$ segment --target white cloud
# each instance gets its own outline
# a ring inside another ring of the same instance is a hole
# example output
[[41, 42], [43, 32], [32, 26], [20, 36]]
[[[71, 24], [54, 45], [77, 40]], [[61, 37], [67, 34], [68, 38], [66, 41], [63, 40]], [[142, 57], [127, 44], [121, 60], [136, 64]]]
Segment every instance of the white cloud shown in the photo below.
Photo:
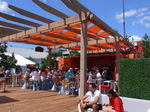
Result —
[[145, 23], [144, 26], [147, 26], [145, 27], [150, 28], [150, 23]]
[[[137, 9], [132, 9], [130, 10], [125, 12], [125, 18], [127, 18], [132, 17], [133, 21], [132, 20], [132, 25], [140, 24], [148, 28], [150, 28], [150, 18], [149, 14], [150, 14], [149, 8], [141, 8], [139, 9], [135, 10]], [[123, 22], [123, 13], [119, 14], [116, 14], [115, 17], [118, 21], [119, 22]]]
[[[134, 9], [131, 10], [124, 13], [125, 15], [125, 17], [129, 17], [134, 15], [138, 12]], [[115, 15], [115, 18], [119, 20], [119, 22], [122, 22], [123, 17], [123, 13]]]
[[143, 20], [150, 20], [150, 16], [144, 16]]
[[143, 39], [141, 37], [135, 36], [130, 36], [129, 39], [130, 42], [137, 41], [141, 41]]
[[132, 10], [125, 12], [125, 16], [128, 17], [135, 15], [137, 12], [135, 9], [132, 9]]
[[[135, 10], [137, 9], [132, 9], [128, 11], [124, 12], [125, 16], [126, 17], [130, 17], [135, 15], [138, 14], [137, 18], [138, 17], [143, 16], [144, 15], [148, 13], [149, 12], [144, 12], [148, 10], [148, 8], [141, 8], [139, 9]], [[119, 20], [123, 18], [123, 13], [119, 13], [121, 14], [117, 14], [116, 13], [115, 18]]]
[[9, 10], [7, 2], [2, 1], [0, 0], [0, 12], [8, 12]]
[[138, 9], [138, 12], [143, 12], [148, 10], [148, 8], [142, 8]]
[[140, 20], [136, 20], [132, 22], [132, 25], [136, 25], [134, 24], [138, 23], [142, 25], [144, 25], [144, 20], [142, 19], [138, 19]]
[[132, 22], [132, 25], [138, 24], [138, 23], [148, 28], [150, 28], [150, 16], [144, 16], [144, 17]]
[[145, 15], [145, 13], [141, 13], [136, 16], [139, 17], [140, 17]]

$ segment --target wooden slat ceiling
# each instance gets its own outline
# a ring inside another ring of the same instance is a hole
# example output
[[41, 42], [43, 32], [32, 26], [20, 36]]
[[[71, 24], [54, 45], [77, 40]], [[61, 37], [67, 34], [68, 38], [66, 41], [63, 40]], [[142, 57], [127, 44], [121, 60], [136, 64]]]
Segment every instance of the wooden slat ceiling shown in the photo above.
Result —
[[77, 16], [71, 17], [70, 17], [62, 12], [55, 9], [43, 3], [38, 0], [32, 0], [33, 2], [44, 10], [62, 19], [61, 21], [55, 21], [41, 16], [17, 7], [10, 5], [9, 4], [9, 8], [15, 11], [24, 16], [46, 23], [46, 25], [40, 24], [32, 21], [26, 20], [22, 18], [16, 17], [0, 12], [0, 17], [1, 17], [14, 22], [19, 23], [26, 25], [27, 26], [16, 25], [18, 24], [9, 23], [4, 21], [0, 21], [0, 43], [9, 42], [9, 41], [14, 42], [37, 45], [46, 46], [51, 49], [64, 48], [79, 50], [80, 50], [81, 26], [81, 22], [85, 20], [87, 20], [87, 39], [88, 43], [87, 50], [98, 50], [104, 49], [108, 51], [112, 48], [114, 52], [116, 48], [116, 42], [119, 42], [121, 48], [133, 47], [130, 43], [123, 39], [123, 38], [120, 34], [115, 31], [90, 11], [76, 0], [62, 0], [63, 3], [69, 8], [78, 14]]

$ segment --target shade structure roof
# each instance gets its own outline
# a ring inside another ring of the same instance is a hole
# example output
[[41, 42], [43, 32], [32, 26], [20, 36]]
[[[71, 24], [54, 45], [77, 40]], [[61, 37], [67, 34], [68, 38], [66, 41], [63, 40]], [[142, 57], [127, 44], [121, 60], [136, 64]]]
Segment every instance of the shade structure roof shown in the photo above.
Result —
[[41, 21], [46, 23], [46, 25], [44, 25], [20, 18], [5, 14], [5, 13], [0, 12], [0, 17], [4, 18], [8, 20], [13, 21], [34, 27], [34, 28], [27, 27], [25, 26], [21, 26], [17, 24], [9, 23], [4, 21], [0, 21], [0, 25], [2, 25], [2, 27], [0, 27], [0, 43], [9, 42], [16, 42], [21, 43], [38, 45], [45, 46], [52, 49], [65, 48], [69, 49], [80, 50], [80, 46], [81, 32], [82, 28], [81, 27], [81, 22], [83, 21], [87, 21], [87, 37], [86, 39], [88, 44], [87, 45], [87, 51], [90, 52], [96, 52], [94, 53], [103, 52], [111, 52], [116, 50], [116, 43], [119, 43], [121, 50], [125, 51], [131, 47], [132, 47], [132, 44], [127, 41], [117, 32], [110, 27], [108, 25], [95, 15], [89, 10], [76, 0], [61, 0], [68, 8], [77, 13], [77, 15], [72, 17], [70, 17], [64, 13], [48, 5], [43, 3], [38, 0], [32, 0], [32, 1], [44, 10], [60, 18], [62, 18], [62, 20], [58, 21], [54, 21], [50, 19], [41, 16], [17, 7], [15, 6], [9, 5], [9, 8], [23, 15], [36, 20]]

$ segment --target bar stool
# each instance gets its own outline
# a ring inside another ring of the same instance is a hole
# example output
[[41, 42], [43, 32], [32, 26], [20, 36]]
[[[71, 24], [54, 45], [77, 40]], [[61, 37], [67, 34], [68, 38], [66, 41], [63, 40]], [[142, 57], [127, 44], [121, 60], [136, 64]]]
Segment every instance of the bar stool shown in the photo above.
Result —
[[[73, 94], [73, 87], [73, 83], [72, 83], [68, 81], [62, 81], [62, 86], [64, 90], [64, 92], [62, 92], [67, 94], [65, 95], [69, 95], [70, 91], [70, 90], [72, 90], [71, 92], [72, 92], [72, 96]], [[68, 89], [65, 93], [65, 84], [66, 85]], [[71, 85], [72, 87], [72, 89], [71, 89], [70, 88]]]

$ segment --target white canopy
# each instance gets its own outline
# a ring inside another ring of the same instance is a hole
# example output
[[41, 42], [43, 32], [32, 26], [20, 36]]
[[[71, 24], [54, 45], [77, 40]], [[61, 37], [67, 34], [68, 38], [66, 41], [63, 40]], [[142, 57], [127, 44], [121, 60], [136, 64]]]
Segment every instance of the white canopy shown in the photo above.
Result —
[[[35, 64], [35, 62], [29, 60], [22, 56], [18, 54], [14, 54], [16, 61], [17, 59], [17, 64], [15, 65], [25, 66], [29, 64]], [[7, 55], [12, 56], [12, 54], [8, 53], [4, 53]]]

